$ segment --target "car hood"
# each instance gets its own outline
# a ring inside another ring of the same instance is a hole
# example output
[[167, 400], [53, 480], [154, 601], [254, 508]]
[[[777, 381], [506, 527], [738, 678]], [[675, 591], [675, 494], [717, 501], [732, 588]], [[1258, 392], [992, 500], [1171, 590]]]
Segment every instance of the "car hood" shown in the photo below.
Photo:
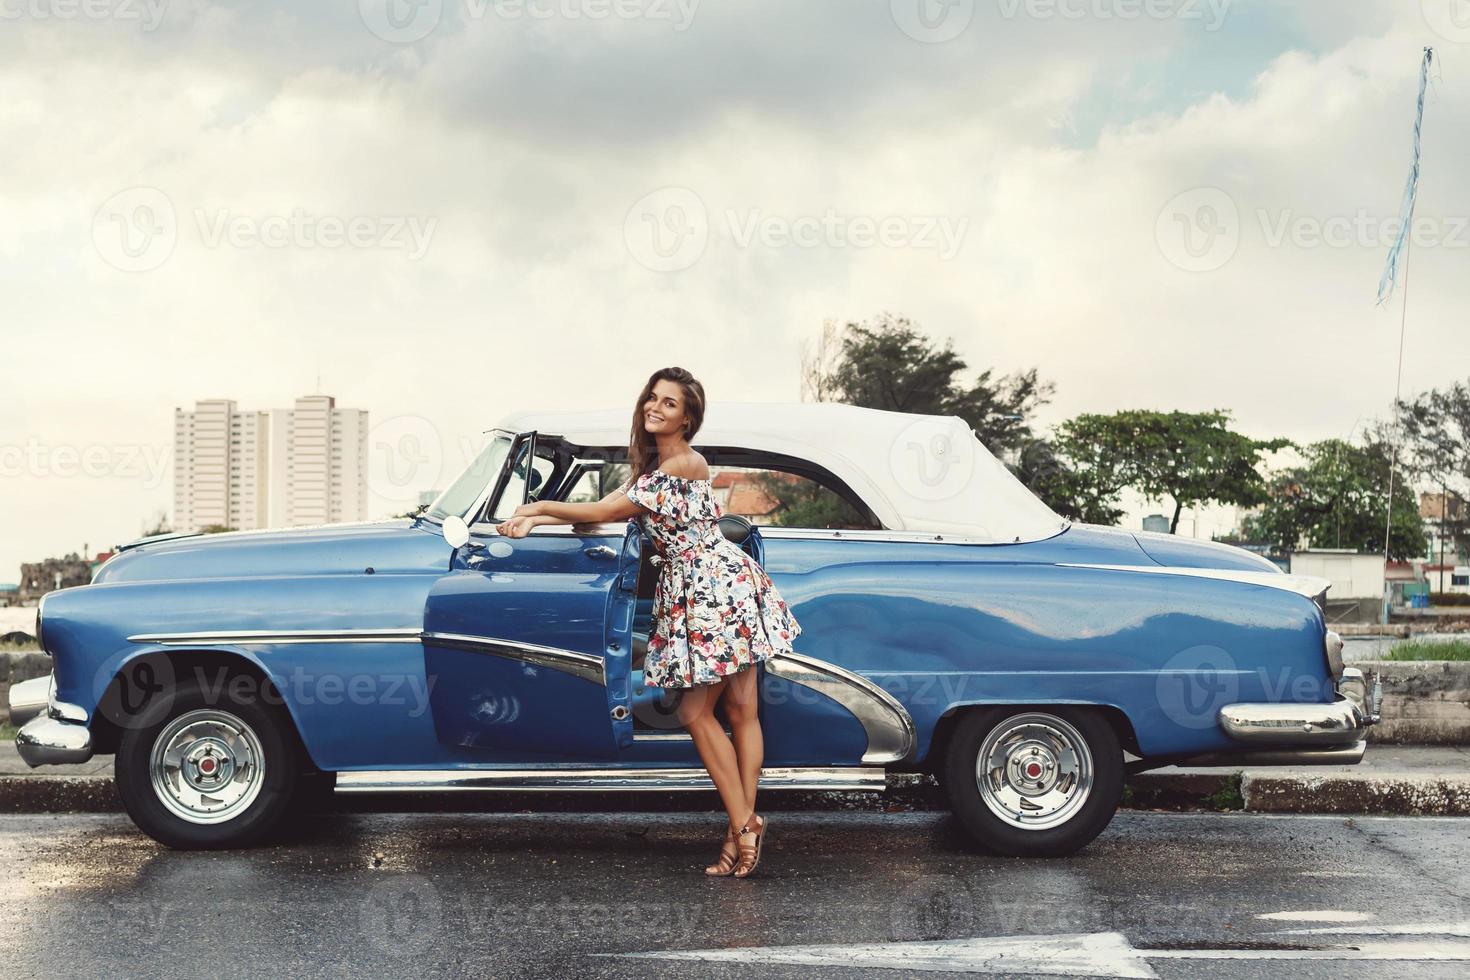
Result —
[[93, 584], [211, 578], [340, 574], [361, 574], [370, 568], [376, 573], [423, 571], [446, 567], [450, 550], [435, 524], [407, 519], [374, 522], [207, 534], [158, 536], [125, 545], [97, 571]]

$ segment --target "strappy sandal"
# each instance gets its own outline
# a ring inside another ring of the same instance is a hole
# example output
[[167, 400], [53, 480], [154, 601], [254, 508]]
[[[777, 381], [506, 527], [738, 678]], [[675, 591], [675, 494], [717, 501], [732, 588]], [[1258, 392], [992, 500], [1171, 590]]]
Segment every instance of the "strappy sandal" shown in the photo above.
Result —
[[738, 857], [738, 845], [734, 828], [727, 825], [727, 833], [721, 849], [719, 858], [715, 864], [706, 866], [704, 873], [708, 876], [728, 876], [736, 869]]
[[[737, 844], [740, 859], [732, 875], [737, 878], [748, 877], [757, 866], [767, 829], [769, 819], [759, 816], [759, 830], [751, 829], [750, 820], [740, 829]], [[748, 844], [746, 840], [746, 836], [754, 836], [754, 841]]]

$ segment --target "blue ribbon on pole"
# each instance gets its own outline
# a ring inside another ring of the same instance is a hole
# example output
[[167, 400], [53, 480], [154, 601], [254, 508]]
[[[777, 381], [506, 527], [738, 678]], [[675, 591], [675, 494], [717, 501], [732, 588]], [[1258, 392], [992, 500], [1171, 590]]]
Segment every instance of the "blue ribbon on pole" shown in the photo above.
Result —
[[1396, 238], [1389, 251], [1378, 289], [1377, 305], [1382, 305], [1391, 295], [1396, 283], [1401, 256], [1410, 233], [1420, 173], [1421, 135], [1425, 96], [1429, 71], [1433, 58], [1433, 48], [1424, 47], [1419, 80], [1416, 114], [1413, 129], [1411, 165], [1401, 204], [1400, 225]]

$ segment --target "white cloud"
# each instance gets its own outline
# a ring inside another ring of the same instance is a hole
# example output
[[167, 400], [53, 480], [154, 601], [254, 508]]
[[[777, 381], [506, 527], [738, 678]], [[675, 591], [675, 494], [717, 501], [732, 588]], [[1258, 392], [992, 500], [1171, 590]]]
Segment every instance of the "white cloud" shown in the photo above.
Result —
[[[1059, 389], [1042, 421], [1123, 407], [1230, 408], [1247, 432], [1309, 439], [1344, 434], [1362, 417], [1384, 412], [1392, 392], [1398, 313], [1372, 306], [1383, 248], [1270, 246], [1268, 231], [1346, 216], [1392, 217], [1405, 175], [1417, 53], [1428, 32], [1414, 5], [1355, 3], [1293, 12], [1288, 23], [1241, 2], [1208, 37], [1187, 23], [1005, 19], [983, 2], [965, 33], [947, 44], [921, 44], [897, 29], [886, 6], [706, 3], [685, 32], [647, 22], [466, 22], [463, 4], [419, 45], [389, 46], [365, 29], [353, 4], [333, 7], [172, 4], [159, 31], [20, 22], [0, 42], [0, 125], [9, 151], [0, 162], [0, 267], [8, 372], [0, 445], [168, 447], [172, 408], [206, 397], [235, 397], [246, 409], [284, 406], [316, 385], [380, 419], [419, 414], [435, 420], [449, 446], [518, 407], [622, 404], [654, 367], [676, 361], [702, 375], [713, 398], [796, 398], [799, 348], [825, 318], [905, 313], [939, 337], [951, 336], [976, 369], [1038, 367]], [[0, 582], [13, 577], [20, 561], [130, 538], [170, 497], [168, 481], [27, 473], [0, 477]], [[1457, 317], [1468, 250], [1449, 244], [1414, 251], [1406, 391], [1465, 376], [1470, 348]], [[225, 216], [259, 229], [300, 214], [316, 220], [415, 218], [434, 227], [422, 257], [385, 247], [210, 245], [205, 230]], [[680, 272], [650, 272], [627, 246], [624, 221], [639, 198], [669, 185], [693, 190], [708, 212], [710, 239], [698, 261]], [[1446, 68], [1427, 110], [1421, 216], [1470, 216], [1470, 195], [1458, 179], [1467, 97], [1454, 69], [1470, 48], [1441, 41]], [[119, 272], [93, 242], [93, 222], [103, 201], [135, 185], [165, 193], [178, 222], [171, 254], [150, 272]], [[1191, 274], [1170, 264], [1155, 235], [1163, 207], [1198, 186], [1222, 189], [1239, 213], [1238, 246], [1223, 268]], [[838, 243], [739, 246], [731, 230], [755, 215], [784, 227], [855, 226], [947, 219], [965, 232], [948, 260], [936, 249]]]

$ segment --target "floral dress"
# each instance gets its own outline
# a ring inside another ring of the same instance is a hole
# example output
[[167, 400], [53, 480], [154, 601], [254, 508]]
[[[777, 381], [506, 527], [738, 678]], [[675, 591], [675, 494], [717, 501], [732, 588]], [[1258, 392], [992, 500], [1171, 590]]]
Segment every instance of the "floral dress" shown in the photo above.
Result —
[[762, 567], [720, 531], [716, 522], [724, 515], [709, 480], [682, 478], [655, 469], [617, 488], [647, 512], [638, 517], [645, 535], [654, 542], [656, 553], [652, 559], [659, 570], [653, 597], [654, 627], [650, 635], [644, 665], [644, 684], [662, 688], [686, 688], [698, 684], [712, 683], [781, 652], [790, 652], [800, 627]]

